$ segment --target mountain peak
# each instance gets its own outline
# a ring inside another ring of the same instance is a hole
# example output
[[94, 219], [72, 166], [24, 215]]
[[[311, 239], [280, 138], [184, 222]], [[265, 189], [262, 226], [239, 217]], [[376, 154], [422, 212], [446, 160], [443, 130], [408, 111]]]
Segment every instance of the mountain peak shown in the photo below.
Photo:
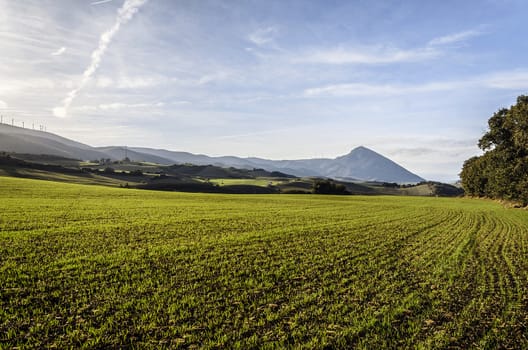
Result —
[[359, 152], [371, 152], [375, 153], [374, 151], [362, 145], [359, 146], [351, 150], [352, 151], [348, 154], [352, 153]]
[[367, 147], [361, 145], [357, 147], [352, 149], [348, 154], [338, 157], [337, 158], [337, 159], [344, 158], [353, 158], [374, 157], [381, 157], [385, 158], [380, 154]]
[[364, 146], [355, 147], [349, 154], [334, 159], [340, 166], [332, 168], [332, 173], [334, 177], [353, 178], [365, 180], [405, 183], [416, 183], [424, 180], [424, 179], [412, 173], [388, 158]]
[[107, 158], [115, 160], [122, 159], [126, 156], [133, 161], [144, 161], [162, 164], [189, 163], [200, 165], [219, 165], [227, 167], [245, 168], [249, 169], [260, 168], [270, 171], [277, 171], [298, 176], [311, 176], [361, 180], [406, 183], [416, 183], [424, 180], [380, 154], [364, 146], [355, 147], [349, 154], [333, 159], [311, 159], [275, 161], [257, 158], [219, 157], [212, 157], [181, 152], [176, 152], [160, 149], [155, 149], [128, 147], [126, 154], [123, 147], [92, 147], [54, 134], [0, 124], [0, 151], [34, 154], [47, 154], [83, 160]]

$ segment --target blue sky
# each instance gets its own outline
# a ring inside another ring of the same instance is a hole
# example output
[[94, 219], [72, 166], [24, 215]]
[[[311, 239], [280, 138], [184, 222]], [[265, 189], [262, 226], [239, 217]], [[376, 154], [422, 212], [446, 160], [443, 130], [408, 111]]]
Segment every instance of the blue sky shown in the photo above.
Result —
[[485, 130], [488, 118], [499, 108], [511, 106], [518, 95], [528, 93], [528, 49], [526, 17], [528, 2], [520, 0], [438, 1], [255, 1], [102, 0], [0, 0], [0, 114], [21, 124], [45, 124], [48, 130], [94, 146], [111, 145], [145, 146], [213, 155], [254, 156], [275, 159], [289, 159], [340, 156], [360, 145], [370, 147], [426, 178], [447, 181], [456, 179], [464, 159], [479, 153], [475, 143]]

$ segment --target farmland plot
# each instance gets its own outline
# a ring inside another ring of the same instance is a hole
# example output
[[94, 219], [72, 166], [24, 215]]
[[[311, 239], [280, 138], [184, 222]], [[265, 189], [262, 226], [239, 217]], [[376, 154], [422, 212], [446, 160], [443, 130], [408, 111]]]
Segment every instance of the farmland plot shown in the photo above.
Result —
[[528, 348], [528, 212], [521, 210], [505, 209], [493, 202], [464, 199], [293, 195], [220, 195], [156, 192], [77, 185], [0, 177], [0, 348], [29, 347], [245, 348]]

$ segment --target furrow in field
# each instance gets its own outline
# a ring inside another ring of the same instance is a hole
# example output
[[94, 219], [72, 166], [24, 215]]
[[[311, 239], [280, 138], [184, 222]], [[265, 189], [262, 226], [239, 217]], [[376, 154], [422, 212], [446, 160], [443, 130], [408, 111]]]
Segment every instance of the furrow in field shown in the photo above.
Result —
[[[528, 312], [527, 212], [502, 209], [490, 202], [459, 199], [376, 197], [202, 195], [115, 190], [8, 179], [16, 191], [8, 192], [9, 205], [0, 204], [0, 347], [18, 347], [169, 348], [333, 348], [338, 349], [359, 348], [528, 348], [527, 334]], [[1, 183], [2, 191], [11, 188]]]
[[453, 321], [445, 327], [447, 332], [452, 334], [448, 346], [467, 346], [478, 343], [488, 344], [489, 332], [497, 333], [496, 320], [500, 318], [515, 293], [516, 288], [513, 275], [502, 257], [502, 252], [506, 251], [505, 244], [509, 228], [494, 215], [489, 213], [477, 214], [476, 220], [480, 223], [472, 241], [472, 249], [469, 250], [461, 277], [466, 282], [467, 286], [459, 296], [461, 302], [453, 309], [452, 301], [446, 305], [455, 317]]

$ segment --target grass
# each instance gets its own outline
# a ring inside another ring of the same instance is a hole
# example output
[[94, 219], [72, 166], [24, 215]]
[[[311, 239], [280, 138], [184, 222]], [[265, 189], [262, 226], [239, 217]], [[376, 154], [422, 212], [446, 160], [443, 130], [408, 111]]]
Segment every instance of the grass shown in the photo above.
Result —
[[243, 348], [343, 348], [373, 349], [378, 348], [528, 348], [528, 212], [520, 210], [508, 210], [490, 201], [440, 198], [289, 195], [222, 195], [155, 192], [0, 177], [0, 348]]
[[58, 182], [64, 182], [76, 184], [91, 185], [97, 185], [118, 187], [126, 184], [133, 185], [137, 185], [137, 182], [121, 180], [117, 178], [112, 178], [112, 177], [89, 173], [78, 173], [68, 174], [50, 171], [34, 169], [23, 169], [9, 168], [1, 169], [0, 167], [0, 176], [11, 176]]
[[247, 185], [262, 186], [264, 187], [270, 185], [274, 185], [274, 186], [278, 185], [289, 182], [284, 180], [279, 180], [272, 178], [266, 178], [244, 179], [236, 179], [220, 178], [218, 179], [210, 179], [209, 182], [223, 186], [232, 185]]

